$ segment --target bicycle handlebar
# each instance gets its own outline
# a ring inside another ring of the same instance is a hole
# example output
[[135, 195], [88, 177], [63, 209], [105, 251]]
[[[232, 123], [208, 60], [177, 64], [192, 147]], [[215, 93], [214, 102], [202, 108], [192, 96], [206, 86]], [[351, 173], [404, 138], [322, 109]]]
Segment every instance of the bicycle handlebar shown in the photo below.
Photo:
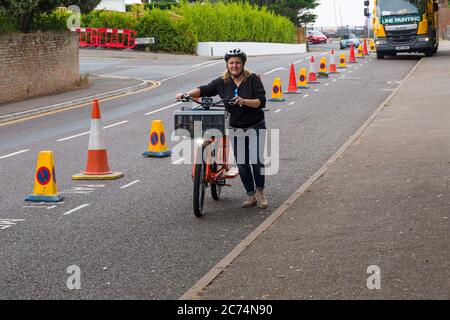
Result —
[[204, 98], [203, 97], [201, 101], [198, 101], [190, 96], [185, 95], [180, 99], [177, 101], [186, 102], [194, 102], [198, 104], [199, 105], [196, 109], [208, 109], [212, 107], [222, 107], [226, 108], [226, 104], [228, 104], [233, 101], [230, 99], [223, 99], [215, 101], [211, 98]]

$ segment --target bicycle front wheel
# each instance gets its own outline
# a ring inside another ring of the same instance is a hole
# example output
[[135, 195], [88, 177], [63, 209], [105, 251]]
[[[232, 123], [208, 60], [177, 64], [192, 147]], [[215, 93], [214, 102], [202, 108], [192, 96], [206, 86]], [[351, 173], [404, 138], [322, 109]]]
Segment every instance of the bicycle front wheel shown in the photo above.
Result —
[[205, 163], [201, 163], [199, 164], [195, 164], [194, 178], [193, 191], [193, 205], [194, 213], [196, 217], [202, 217], [203, 215], [204, 204], [205, 196], [205, 190], [208, 184], [204, 181]]

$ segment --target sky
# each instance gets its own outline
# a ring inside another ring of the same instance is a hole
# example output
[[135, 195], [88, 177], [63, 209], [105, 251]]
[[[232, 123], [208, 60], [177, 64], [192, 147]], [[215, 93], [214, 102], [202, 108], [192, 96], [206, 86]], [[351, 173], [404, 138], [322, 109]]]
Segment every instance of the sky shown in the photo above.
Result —
[[[364, 25], [365, 17], [363, 13], [364, 9], [364, 0], [319, 0], [320, 4], [315, 10], [314, 13], [319, 16], [316, 21], [315, 26], [322, 26], [335, 27], [336, 25], [341, 26], [346, 26], [347, 25], [352, 26], [356, 25], [360, 26]], [[372, 0], [371, 5], [369, 8], [372, 8]]]

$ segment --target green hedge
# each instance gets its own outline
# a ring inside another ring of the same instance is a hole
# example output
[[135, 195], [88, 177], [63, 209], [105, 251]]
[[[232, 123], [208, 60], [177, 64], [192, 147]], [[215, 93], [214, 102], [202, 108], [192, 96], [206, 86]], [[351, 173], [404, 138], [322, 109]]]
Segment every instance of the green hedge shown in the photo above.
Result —
[[198, 28], [198, 37], [199, 41], [245, 41], [268, 42], [293, 43], [295, 36], [295, 26], [289, 19], [270, 12], [264, 7], [261, 9], [255, 6], [245, 3], [238, 2], [228, 3], [219, 2], [214, 4], [209, 2], [190, 4], [184, 2], [178, 7], [173, 9], [174, 12], [184, 17], [193, 23]]
[[198, 41], [197, 30], [195, 26], [188, 20], [183, 18], [178, 20], [171, 19], [169, 12], [158, 9], [155, 9], [148, 11], [140, 18], [135, 30], [137, 31], [138, 37], [156, 37], [156, 44], [149, 46], [150, 50], [157, 51], [179, 52], [190, 53], [195, 53]]

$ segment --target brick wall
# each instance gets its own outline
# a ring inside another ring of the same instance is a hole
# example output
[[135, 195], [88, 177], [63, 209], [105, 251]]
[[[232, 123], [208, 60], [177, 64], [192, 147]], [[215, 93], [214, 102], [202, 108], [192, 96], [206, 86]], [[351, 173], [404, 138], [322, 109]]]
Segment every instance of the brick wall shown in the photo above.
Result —
[[[441, 37], [443, 37], [445, 32], [447, 31], [447, 26], [450, 26], [450, 8], [442, 7], [440, 7], [439, 10], [439, 32]], [[449, 34], [447, 36], [450, 40], [450, 34]]]
[[35, 96], [51, 94], [51, 93], [69, 90], [77, 86], [79, 79], [79, 63], [78, 40], [77, 34], [68, 32], [60, 33], [49, 33], [20, 34], [0, 35], [0, 103], [15, 101]]

